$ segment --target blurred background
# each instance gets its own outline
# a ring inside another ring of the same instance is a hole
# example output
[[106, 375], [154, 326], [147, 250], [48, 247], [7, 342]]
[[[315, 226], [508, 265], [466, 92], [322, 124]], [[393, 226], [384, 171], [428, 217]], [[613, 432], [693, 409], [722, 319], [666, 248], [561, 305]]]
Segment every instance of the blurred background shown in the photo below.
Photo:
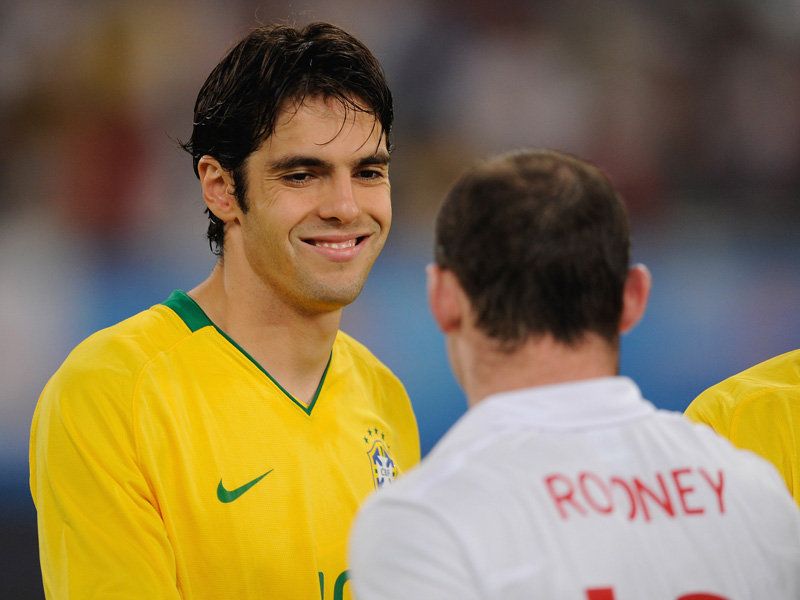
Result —
[[35, 516], [27, 485], [27, 438], [38, 392], [72, 347], [90, 333], [163, 300], [174, 288], [189, 289], [206, 276], [214, 262], [204, 238], [206, 221], [190, 159], [176, 145], [190, 135], [194, 99], [204, 79], [226, 50], [256, 23], [326, 20], [343, 26], [365, 42], [383, 62], [396, 99], [395, 152], [392, 165], [395, 223], [389, 242], [360, 299], [346, 313], [344, 328], [362, 340], [403, 379], [415, 405], [425, 453], [465, 409], [463, 397], [449, 374], [443, 344], [425, 307], [424, 266], [430, 260], [433, 218], [445, 190], [468, 163], [492, 153], [525, 146], [555, 147], [590, 159], [604, 168], [627, 199], [632, 220], [635, 259], [648, 264], [655, 278], [651, 306], [642, 324], [623, 340], [622, 372], [638, 380], [646, 396], [661, 407], [681, 410], [704, 388], [754, 363], [800, 346], [799, 202], [800, 180], [800, 3], [796, 0], [424, 1], [384, 2], [352, 0], [280, 2], [5, 0], [0, 1], [0, 203], [3, 224], [0, 249], [0, 598], [42, 598], [36, 543]]

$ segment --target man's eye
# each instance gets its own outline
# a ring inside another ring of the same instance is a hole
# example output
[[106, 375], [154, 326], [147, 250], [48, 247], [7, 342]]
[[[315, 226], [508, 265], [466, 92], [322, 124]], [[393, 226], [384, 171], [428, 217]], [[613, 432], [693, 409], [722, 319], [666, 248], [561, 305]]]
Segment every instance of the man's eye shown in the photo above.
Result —
[[358, 176], [363, 179], [377, 179], [383, 176], [383, 172], [373, 169], [365, 169], [358, 172]]
[[309, 173], [303, 172], [299, 172], [297, 173], [292, 173], [285, 176], [284, 175], [284, 179], [290, 182], [295, 183], [302, 183], [307, 181], [313, 176]]

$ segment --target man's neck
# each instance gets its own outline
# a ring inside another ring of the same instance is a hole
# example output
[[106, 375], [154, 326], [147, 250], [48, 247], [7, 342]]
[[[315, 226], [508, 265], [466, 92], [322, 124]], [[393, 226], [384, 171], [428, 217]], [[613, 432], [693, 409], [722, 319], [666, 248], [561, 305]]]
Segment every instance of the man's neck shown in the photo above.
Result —
[[491, 395], [518, 389], [617, 375], [618, 353], [604, 339], [589, 333], [582, 342], [575, 346], [568, 346], [557, 342], [550, 337], [545, 337], [528, 341], [512, 352], [503, 352], [496, 343], [479, 335], [471, 343], [462, 345], [460, 359], [462, 366], [460, 380], [470, 407]]
[[213, 322], [245, 350], [285, 389], [299, 401], [307, 405], [311, 402], [327, 365], [341, 319], [341, 310], [312, 315], [301, 312], [258, 283], [242, 281], [226, 276], [224, 266], [218, 262], [208, 278], [188, 293], [197, 302]]

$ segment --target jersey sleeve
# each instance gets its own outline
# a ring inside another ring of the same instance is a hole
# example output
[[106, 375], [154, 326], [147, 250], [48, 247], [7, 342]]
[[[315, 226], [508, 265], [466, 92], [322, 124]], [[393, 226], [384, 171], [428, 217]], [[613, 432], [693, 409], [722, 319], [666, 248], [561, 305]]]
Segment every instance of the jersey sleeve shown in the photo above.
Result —
[[391, 374], [391, 379], [383, 389], [390, 390], [390, 397], [391, 401], [386, 403], [383, 408], [388, 421], [394, 424], [397, 431], [398, 448], [404, 470], [408, 471], [419, 463], [421, 454], [418, 428], [411, 401], [404, 386], [397, 377]]
[[796, 502], [800, 505], [800, 444], [795, 438], [794, 424], [796, 419], [788, 402], [784, 402], [769, 388], [765, 387], [736, 396], [724, 389], [721, 384], [705, 391], [690, 404], [685, 413], [691, 420], [708, 425], [716, 432], [730, 440], [736, 447], [752, 451], [771, 462], [777, 469]]
[[40, 555], [44, 586], [47, 597], [62, 600], [89, 598], [137, 599], [146, 598], [178, 599], [175, 560], [157, 504], [137, 459], [132, 410], [133, 385], [122, 369], [110, 369], [72, 368], [66, 363], [47, 385], [39, 400], [32, 425], [30, 452], [31, 489], [38, 516]]
[[691, 420], [698, 423], [705, 424], [721, 435], [728, 437], [729, 433], [729, 423], [723, 402], [720, 397], [720, 393], [714, 388], [710, 388], [701, 394], [691, 402], [685, 411], [685, 415]]
[[462, 545], [443, 522], [434, 514], [418, 506], [402, 502], [382, 502], [375, 497], [359, 514], [350, 537], [349, 555], [350, 575], [355, 595], [360, 600], [407, 600], [411, 598], [435, 598], [439, 600], [472, 600], [480, 597], [468, 568]]
[[800, 504], [800, 442], [795, 438], [794, 417], [787, 405], [769, 396], [769, 390], [765, 390], [762, 394], [750, 396], [739, 403], [731, 421], [729, 436], [732, 443], [738, 447], [751, 450], [769, 461], [776, 467], [796, 501]]

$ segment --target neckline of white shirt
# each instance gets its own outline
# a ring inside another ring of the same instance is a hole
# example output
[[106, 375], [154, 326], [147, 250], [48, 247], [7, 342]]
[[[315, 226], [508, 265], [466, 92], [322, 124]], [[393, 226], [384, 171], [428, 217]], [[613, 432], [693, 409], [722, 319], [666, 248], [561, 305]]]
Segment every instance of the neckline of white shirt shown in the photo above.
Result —
[[495, 426], [517, 424], [531, 425], [544, 429], [580, 429], [590, 427], [609, 426], [644, 417], [655, 412], [655, 407], [643, 398], [637, 385], [629, 377], [613, 376], [515, 390], [494, 394], [481, 401], [468, 412], [485, 423], [491, 422]]

